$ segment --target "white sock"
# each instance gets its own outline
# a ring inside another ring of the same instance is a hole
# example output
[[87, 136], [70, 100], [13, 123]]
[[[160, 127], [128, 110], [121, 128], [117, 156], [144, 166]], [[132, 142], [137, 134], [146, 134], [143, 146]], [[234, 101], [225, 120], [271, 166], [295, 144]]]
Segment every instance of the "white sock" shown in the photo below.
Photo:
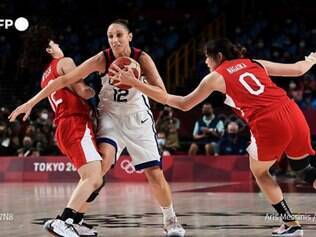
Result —
[[172, 203], [169, 207], [161, 207], [161, 208], [163, 215], [163, 223], [165, 224], [167, 221], [168, 220], [174, 217], [176, 217], [175, 211], [174, 211]]

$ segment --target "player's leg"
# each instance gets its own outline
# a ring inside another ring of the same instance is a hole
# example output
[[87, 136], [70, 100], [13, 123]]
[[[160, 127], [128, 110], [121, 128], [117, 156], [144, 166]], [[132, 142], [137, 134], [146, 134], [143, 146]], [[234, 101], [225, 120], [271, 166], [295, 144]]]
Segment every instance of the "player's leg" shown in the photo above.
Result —
[[[103, 187], [105, 184], [105, 179], [104, 177], [114, 163], [118, 155], [122, 151], [115, 137], [117, 136], [114, 125], [113, 118], [106, 113], [100, 115], [98, 122], [99, 126], [98, 127], [97, 137], [98, 151], [102, 157], [102, 165]], [[96, 189], [87, 200], [79, 209], [79, 215], [76, 220], [80, 222], [83, 220], [84, 215], [91, 205], [91, 204], [99, 194], [100, 189]]]
[[[80, 180], [77, 186], [73, 192], [67, 205], [62, 214], [54, 220], [46, 222], [44, 227], [50, 232], [62, 236], [79, 236], [80, 234], [75, 229], [73, 225], [80, 207], [84, 204], [91, 194], [103, 184], [102, 176], [101, 157], [97, 151], [94, 140], [94, 136], [91, 122], [88, 122], [84, 119], [77, 118], [73, 120], [69, 119], [63, 124], [59, 125], [61, 129], [58, 131], [57, 136], [58, 143], [61, 148], [72, 161], [76, 168], [80, 177]], [[74, 233], [67, 233], [71, 231]]]
[[[250, 156], [250, 167], [255, 177], [258, 184], [270, 203], [278, 213], [282, 219], [284, 224], [280, 228], [273, 230], [272, 235], [275, 236], [301, 236], [303, 232], [302, 228], [298, 222], [292, 214], [290, 209], [285, 201], [281, 190], [278, 184], [274, 180], [269, 173], [270, 168], [282, 155], [287, 150], [288, 146], [296, 135], [295, 134], [295, 125], [297, 122], [297, 114], [294, 107], [297, 107], [294, 102], [289, 101], [288, 103], [281, 105], [279, 109], [257, 119], [250, 127], [252, 133], [251, 142], [247, 150]], [[276, 134], [276, 128], [278, 129]]]
[[171, 190], [164, 176], [161, 168], [157, 166], [153, 167], [147, 168], [144, 171], [150, 186], [153, 195], [158, 202], [161, 208], [163, 214], [163, 218], [164, 228], [168, 236], [184, 236], [185, 231], [181, 225], [179, 224], [173, 207]]
[[[116, 156], [116, 150], [114, 146], [113, 148], [113, 145], [106, 143], [99, 143], [98, 145], [98, 149], [102, 157], [102, 174], [104, 178], [103, 182], [105, 186], [105, 176], [106, 174], [110, 169], [113, 164], [114, 157]], [[87, 198], [87, 201], [80, 207], [79, 212], [80, 213], [79, 222], [82, 221], [84, 213], [88, 210], [91, 205], [91, 204], [95, 199], [99, 193], [100, 190], [96, 190], [94, 194], [90, 196], [89, 201]]]
[[85, 236], [96, 236], [97, 232], [88, 224], [84, 222], [84, 216], [92, 204], [98, 196], [102, 188], [104, 187], [105, 183], [105, 176], [108, 171], [109, 171], [115, 160], [117, 147], [116, 149], [112, 144], [103, 142], [101, 141], [110, 140], [108, 139], [104, 139], [100, 138], [99, 141], [98, 146], [98, 150], [102, 157], [102, 170], [103, 182], [101, 186], [92, 193], [86, 201], [80, 208], [76, 214], [74, 223], [76, 224], [75, 229], [80, 233]]
[[66, 207], [60, 216], [58, 216], [55, 220], [49, 221], [45, 223], [45, 229], [54, 234], [57, 234], [61, 236], [81, 236], [84, 232], [85, 236], [96, 236], [96, 232], [78, 229], [77, 223], [76, 221], [78, 217], [80, 208], [83, 205], [94, 190], [99, 188], [102, 184], [102, 176], [101, 161], [94, 161], [86, 164], [79, 168], [78, 172], [80, 176], [80, 180], [77, 186], [73, 192], [69, 201]]
[[250, 163], [250, 168], [261, 190], [266, 196], [268, 200], [271, 204], [274, 204], [279, 202], [283, 199], [283, 195], [279, 185], [277, 183], [272, 177], [270, 173], [269, 172], [270, 167], [276, 162], [276, 160], [270, 161], [260, 161], [253, 159], [255, 158], [249, 157]]
[[99, 153], [96, 146], [94, 138], [93, 126], [91, 121], [90, 121], [77, 124], [76, 132], [82, 130], [82, 135], [73, 134], [77, 139], [73, 140], [70, 145], [68, 140], [63, 142], [68, 144], [68, 153], [69, 157], [75, 161], [80, 177], [80, 181], [78, 185], [74, 191], [67, 205], [67, 207], [77, 211], [78, 212], [83, 204], [84, 204], [95, 191], [100, 189], [103, 185], [103, 179], [102, 168], [101, 164], [102, 158]]
[[[97, 142], [98, 146], [98, 151], [102, 157], [102, 176], [104, 177], [106, 174], [115, 163], [115, 162], [122, 150], [122, 145], [118, 138], [119, 136], [116, 131], [115, 124], [112, 117], [108, 114], [105, 113], [100, 115], [98, 122]], [[91, 205], [91, 203], [95, 200], [99, 193], [100, 189], [95, 191], [79, 209], [79, 216], [77, 217], [77, 221], [83, 221], [84, 215]], [[105, 179], [104, 178], [103, 187], [105, 183]]]
[[78, 172], [80, 176], [80, 181], [77, 186], [73, 192], [69, 201], [66, 207], [75, 210], [80, 210], [81, 206], [84, 204], [91, 194], [101, 186], [103, 182], [102, 177], [102, 173], [101, 162], [99, 161], [94, 161], [88, 163], [84, 165], [78, 169]]
[[[178, 223], [172, 202], [172, 195], [168, 184], [163, 174], [161, 167], [161, 157], [158, 144], [156, 138], [153, 119], [150, 112], [145, 111], [139, 113], [135, 116], [131, 116], [130, 118], [126, 118], [127, 124], [129, 127], [133, 127], [135, 129], [121, 131], [124, 135], [122, 138], [132, 158], [132, 162], [136, 170], [140, 170], [144, 169], [145, 174], [148, 180], [152, 193], [160, 205], [163, 215], [163, 223], [168, 236], [184, 236], [185, 232], [181, 225]], [[147, 122], [143, 123], [139, 122], [146, 120]]]
[[[251, 135], [251, 142], [247, 150], [249, 154], [251, 172], [252, 171], [260, 188], [267, 198], [269, 202], [277, 212], [282, 219], [284, 224], [280, 227], [272, 230], [272, 236], [302, 236], [303, 231], [300, 225], [292, 214], [286, 202], [283, 197], [283, 194], [280, 187], [272, 177], [269, 172], [270, 167], [280, 158], [291, 138], [291, 133], [287, 126], [288, 124], [272, 117], [256, 123], [265, 128], [260, 130], [252, 129], [257, 132], [256, 137]], [[279, 131], [278, 136], [271, 136], [273, 133], [273, 127], [278, 127]], [[277, 116], [277, 118], [281, 118], [283, 116]]]
[[[166, 180], [160, 167], [156, 166], [154, 167], [146, 168], [144, 171], [146, 177], [150, 186], [152, 192], [154, 196], [158, 202], [160, 206], [165, 208], [173, 206], [172, 205], [172, 197], [170, 188]], [[173, 208], [170, 208], [170, 212], [165, 214], [164, 217], [164, 221], [170, 218], [175, 216], [175, 214]]]
[[283, 194], [280, 187], [276, 181], [272, 177], [269, 172], [270, 167], [275, 163], [275, 160], [271, 161], [259, 161], [254, 159], [250, 157], [250, 168], [252, 172], [256, 179], [256, 181], [259, 186], [261, 190], [265, 195], [269, 202], [274, 208], [278, 213], [282, 219], [284, 223], [280, 228], [273, 230], [272, 235], [275, 236], [302, 236], [303, 231], [299, 223], [295, 218], [284, 199]]

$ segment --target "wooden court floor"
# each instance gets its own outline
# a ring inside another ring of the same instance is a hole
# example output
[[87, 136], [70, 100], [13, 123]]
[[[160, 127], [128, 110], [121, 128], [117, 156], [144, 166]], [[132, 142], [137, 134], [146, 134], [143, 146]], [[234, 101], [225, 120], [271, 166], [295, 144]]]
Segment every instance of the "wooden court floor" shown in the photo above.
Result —
[[[224, 237], [253, 236], [258, 237], [271, 236], [271, 228], [280, 224], [271, 207], [265, 200], [261, 193], [246, 188], [250, 184], [228, 183], [171, 183], [174, 200], [174, 205], [179, 218], [187, 232], [187, 236], [217, 236]], [[108, 183], [98, 199], [92, 207], [86, 219], [88, 223], [96, 225], [99, 236], [150, 237], [164, 236], [162, 229], [162, 218], [159, 207], [152, 197], [146, 183]], [[75, 185], [70, 183], [0, 183], [0, 236], [22, 237], [37, 237], [50, 236], [43, 230], [42, 225], [47, 219], [54, 217], [63, 209]], [[316, 237], [316, 198], [314, 190], [304, 187], [292, 187], [285, 195], [289, 205], [302, 221], [305, 237]]]

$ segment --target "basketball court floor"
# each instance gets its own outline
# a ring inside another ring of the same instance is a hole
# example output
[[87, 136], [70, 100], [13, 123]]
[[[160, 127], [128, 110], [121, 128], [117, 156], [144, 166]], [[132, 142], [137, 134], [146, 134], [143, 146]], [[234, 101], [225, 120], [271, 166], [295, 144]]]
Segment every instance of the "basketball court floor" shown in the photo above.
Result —
[[[265, 200], [254, 184], [244, 183], [171, 183], [174, 197], [174, 205], [179, 218], [187, 232], [186, 236], [197, 237], [207, 236], [226, 237], [252, 236], [256, 237], [271, 236], [271, 228], [280, 224], [279, 219], [275, 216], [272, 208]], [[108, 183], [86, 218], [87, 222], [96, 226], [100, 236], [149, 237], [164, 236], [161, 223], [162, 219], [161, 213], [157, 204], [153, 199], [146, 183]], [[0, 236], [25, 237], [38, 237], [51, 236], [43, 230], [42, 225], [47, 219], [55, 217], [64, 207], [75, 185], [71, 183], [0, 183]], [[285, 184], [281, 186], [286, 192], [286, 199], [303, 224], [305, 232], [304, 237], [316, 237], [316, 202], [314, 190], [303, 184]]]

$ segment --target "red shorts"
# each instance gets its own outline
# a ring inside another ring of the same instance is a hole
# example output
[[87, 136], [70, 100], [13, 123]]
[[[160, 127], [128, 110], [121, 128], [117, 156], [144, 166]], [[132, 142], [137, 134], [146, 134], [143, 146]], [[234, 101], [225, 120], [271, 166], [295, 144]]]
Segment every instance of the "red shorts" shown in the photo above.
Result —
[[83, 165], [91, 161], [103, 160], [97, 150], [95, 140], [95, 135], [93, 129], [92, 122], [87, 118], [79, 116], [69, 116], [71, 117], [62, 118], [58, 120], [57, 128], [55, 135], [58, 146], [64, 155], [65, 155], [69, 158], [77, 169], [78, 169]]
[[301, 157], [307, 155], [311, 155], [315, 154], [311, 144], [311, 139], [310, 130], [303, 114], [295, 102], [291, 100], [282, 105], [277, 109], [272, 111], [261, 117], [256, 119], [251, 123], [250, 128], [252, 135], [250, 144], [247, 150], [252, 159], [263, 161], [279, 160], [284, 153], [290, 157]]

